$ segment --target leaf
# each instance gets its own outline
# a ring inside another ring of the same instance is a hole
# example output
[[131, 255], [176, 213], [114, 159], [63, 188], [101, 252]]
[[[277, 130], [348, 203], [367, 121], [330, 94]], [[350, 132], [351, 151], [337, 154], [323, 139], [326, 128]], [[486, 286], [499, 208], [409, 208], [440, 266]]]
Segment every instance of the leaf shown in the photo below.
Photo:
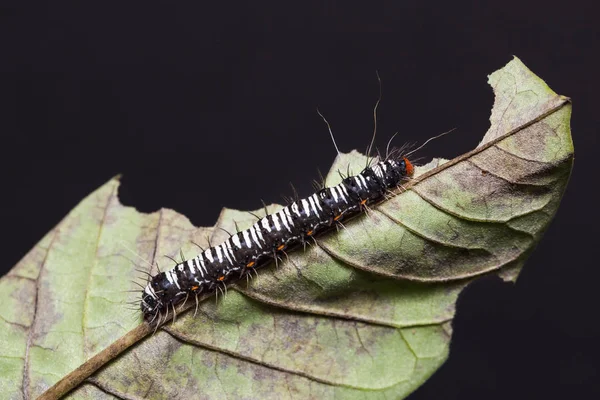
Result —
[[[496, 94], [490, 128], [477, 148], [452, 161], [438, 160], [417, 170], [416, 179], [400, 194], [347, 223], [345, 229], [318, 237], [318, 245], [294, 252], [278, 266], [262, 270], [257, 279], [231, 287], [225, 297], [200, 303], [196, 318], [189, 312], [142, 341], [148, 330], [138, 313], [125, 311], [126, 294], [137, 275], [136, 264], [148, 268], [140, 258], [153, 263], [157, 254], [195, 254], [193, 241], [205, 246], [208, 234], [215, 243], [227, 237], [221, 229], [193, 227], [186, 217], [166, 208], [149, 215], [121, 205], [117, 199], [118, 179], [113, 179], [81, 202], [62, 222], [42, 239], [0, 282], [0, 393], [7, 399], [34, 398], [59, 381], [45, 396], [51, 398], [76, 385], [68, 397], [81, 399], [112, 398], [303, 398], [403, 398], [424, 382], [447, 358], [456, 297], [472, 279], [493, 272], [512, 282], [556, 212], [572, 166], [573, 150], [569, 125], [571, 107], [568, 99], [555, 93], [516, 58], [488, 78]], [[329, 186], [338, 182], [337, 169], [359, 171], [365, 164], [364, 156], [354, 152], [337, 158], [327, 179]], [[234, 219], [244, 228], [253, 222], [248, 213], [224, 209], [216, 226], [232, 231]], [[79, 380], [102, 367], [79, 386]]]

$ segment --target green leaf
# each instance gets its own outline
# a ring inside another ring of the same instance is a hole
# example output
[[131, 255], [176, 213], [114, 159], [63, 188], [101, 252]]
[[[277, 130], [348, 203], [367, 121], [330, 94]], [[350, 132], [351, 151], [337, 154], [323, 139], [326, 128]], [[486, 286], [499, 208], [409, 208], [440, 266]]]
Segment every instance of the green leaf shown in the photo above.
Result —
[[[401, 193], [346, 224], [344, 229], [317, 238], [318, 245], [290, 253], [279, 265], [262, 270], [256, 279], [229, 287], [227, 295], [200, 302], [196, 317], [189, 311], [142, 341], [147, 332], [139, 311], [128, 312], [122, 303], [139, 298], [126, 295], [137, 275], [136, 264], [147, 270], [157, 255], [195, 254], [195, 242], [203, 246], [225, 239], [227, 233], [217, 228], [194, 228], [187, 218], [167, 208], [149, 215], [121, 205], [117, 199], [118, 179], [113, 179], [84, 200], [0, 281], [0, 393], [4, 399], [35, 398], [61, 379], [47, 399], [73, 386], [70, 398], [252, 398], [267, 399], [344, 398], [403, 398], [424, 382], [447, 358], [457, 295], [473, 278], [493, 272], [512, 282], [556, 212], [572, 166], [573, 150], [569, 125], [571, 107], [567, 98], [557, 95], [516, 58], [488, 78], [496, 94], [490, 128], [477, 148], [453, 160], [436, 160], [416, 171], [416, 179]], [[337, 183], [337, 170], [361, 171], [366, 158], [354, 152], [337, 158], [326, 181], [330, 185]], [[216, 226], [232, 231], [234, 219], [243, 228], [254, 222], [248, 213], [224, 209]], [[76, 382], [104, 366], [80, 385]]]

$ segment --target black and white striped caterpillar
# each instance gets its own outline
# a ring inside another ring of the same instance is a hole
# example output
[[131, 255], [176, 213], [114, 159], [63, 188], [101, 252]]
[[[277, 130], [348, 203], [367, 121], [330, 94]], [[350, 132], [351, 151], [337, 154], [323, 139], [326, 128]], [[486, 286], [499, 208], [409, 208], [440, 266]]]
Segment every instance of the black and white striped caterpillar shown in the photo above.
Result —
[[382, 201], [388, 193], [410, 179], [413, 174], [413, 166], [407, 158], [399, 155], [399, 151], [392, 151], [389, 157], [363, 169], [358, 175], [345, 177], [337, 186], [325, 188], [306, 198], [300, 199], [277, 212], [266, 216], [247, 229], [232, 235], [220, 245], [208, 248], [194, 258], [180, 263], [171, 269], [153, 276], [143, 291], [141, 307], [147, 322], [159, 321], [161, 315], [192, 295], [197, 296], [215, 292], [219, 288], [238, 281], [255, 270], [268, 264], [285, 251], [304, 244], [306, 240], [363, 211], [370, 205]]

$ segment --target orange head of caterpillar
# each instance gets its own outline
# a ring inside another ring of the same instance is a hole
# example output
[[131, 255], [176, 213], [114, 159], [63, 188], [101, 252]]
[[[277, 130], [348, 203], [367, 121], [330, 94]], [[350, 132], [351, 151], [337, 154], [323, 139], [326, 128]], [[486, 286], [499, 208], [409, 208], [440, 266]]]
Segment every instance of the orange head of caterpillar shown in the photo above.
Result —
[[406, 174], [407, 176], [412, 177], [414, 172], [414, 167], [412, 163], [405, 157], [403, 157], [404, 169], [405, 167]]

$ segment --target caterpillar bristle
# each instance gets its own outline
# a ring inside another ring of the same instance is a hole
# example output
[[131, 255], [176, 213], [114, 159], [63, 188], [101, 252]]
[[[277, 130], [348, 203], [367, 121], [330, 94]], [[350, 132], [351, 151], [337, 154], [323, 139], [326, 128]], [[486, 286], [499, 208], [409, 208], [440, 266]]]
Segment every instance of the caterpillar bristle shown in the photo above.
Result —
[[176, 259], [168, 255], [164, 255], [164, 257], [168, 258], [170, 260], [176, 265], [180, 264], [179, 263]]
[[203, 252], [205, 251], [205, 249], [195, 242], [194, 241], [190, 241], [191, 243], [197, 247]]

